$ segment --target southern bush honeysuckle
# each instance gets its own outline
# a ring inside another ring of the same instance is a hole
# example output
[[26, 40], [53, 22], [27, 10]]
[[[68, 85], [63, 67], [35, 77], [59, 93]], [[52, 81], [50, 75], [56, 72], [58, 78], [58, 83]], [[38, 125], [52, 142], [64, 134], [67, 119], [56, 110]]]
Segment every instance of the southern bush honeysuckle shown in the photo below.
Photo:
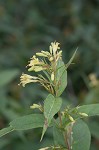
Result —
[[[99, 104], [93, 104], [74, 107], [67, 106], [64, 110], [62, 110], [64, 106], [63, 105], [62, 101], [61, 96], [67, 86], [67, 69], [70, 65], [72, 62], [77, 50], [76, 50], [71, 58], [67, 64], [64, 63], [62, 59], [62, 51], [58, 50], [60, 49], [59, 44], [58, 42], [52, 42], [48, 52], [46, 51], [42, 51], [33, 56], [29, 62], [28, 67], [29, 67], [28, 71], [40, 72], [37, 76], [34, 76], [23, 73], [22, 74], [20, 78], [20, 83], [24, 88], [26, 84], [30, 83], [34, 83], [36, 82], [41, 84], [49, 93], [45, 100], [44, 99], [44, 104], [34, 104], [29, 108], [34, 109], [39, 109], [41, 113], [30, 114], [17, 118], [10, 122], [9, 126], [6, 128], [0, 130], [0, 137], [1, 137], [6, 134], [15, 130], [26, 130], [36, 128], [43, 127], [42, 133], [40, 141], [42, 140], [44, 135], [48, 128], [49, 127], [53, 127], [53, 139], [55, 144], [48, 147], [42, 148], [38, 150], [46, 150], [51, 149], [56, 150], [71, 150], [73, 147], [73, 150], [78, 148], [79, 150], [81, 147], [81, 144], [86, 145], [81, 148], [85, 149], [89, 150], [90, 146], [90, 141], [91, 139], [90, 132], [87, 126], [81, 119], [82, 118], [90, 116], [99, 115]], [[91, 77], [96, 85], [96, 79], [93, 75]], [[86, 141], [84, 138], [84, 142], [82, 137], [86, 138]], [[82, 133], [83, 129], [86, 130]], [[84, 136], [84, 133], [87, 135], [88, 136]], [[41, 74], [42, 70], [43, 74]], [[54, 116], [57, 115], [57, 117]]]

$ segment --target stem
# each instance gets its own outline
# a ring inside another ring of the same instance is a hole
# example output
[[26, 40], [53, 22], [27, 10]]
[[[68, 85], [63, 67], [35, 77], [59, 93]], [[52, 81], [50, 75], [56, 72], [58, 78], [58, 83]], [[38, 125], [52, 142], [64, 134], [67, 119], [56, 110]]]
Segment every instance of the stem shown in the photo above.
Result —
[[66, 133], [63, 132], [64, 140], [68, 150], [70, 150], [70, 144], [69, 146], [68, 140], [66, 136]]
[[[54, 76], [55, 78], [54, 79], [55, 91], [55, 95], [57, 98], [57, 91], [58, 93], [57, 89], [56, 80], [56, 74], [57, 70], [56, 66], [57, 68], [56, 62], [56, 58], [55, 56], [55, 61], [52, 66], [54, 67], [52, 67], [54, 72]], [[65, 132], [66, 131], [63, 131], [63, 135], [66, 147], [67, 147], [67, 150], [70, 150], [71, 149], [68, 141], [67, 136]], [[59, 110], [58, 114], [60, 125], [61, 128], [62, 126], [62, 120], [60, 111]], [[64, 69], [64, 71], [65, 71], [65, 70]]]
[[[64, 139], [67, 149], [70, 150], [70, 146], [68, 142], [68, 140], [66, 136], [66, 134], [67, 133], [63, 132]], [[60, 123], [60, 128], [62, 125], [62, 120], [60, 111], [59, 110], [58, 115]]]
[[62, 126], [62, 123], [61, 114], [59, 110], [58, 115], [60, 123], [60, 126]]

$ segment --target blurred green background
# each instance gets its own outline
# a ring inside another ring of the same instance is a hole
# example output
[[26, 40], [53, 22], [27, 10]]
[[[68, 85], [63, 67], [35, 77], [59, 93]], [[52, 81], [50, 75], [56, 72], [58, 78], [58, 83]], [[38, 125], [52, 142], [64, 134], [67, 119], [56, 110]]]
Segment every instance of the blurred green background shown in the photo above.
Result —
[[[73, 105], [75, 106], [84, 104], [99, 103], [99, 84], [92, 87], [90, 85], [89, 74], [93, 72], [98, 80], [99, 74], [99, 0], [88, 0], [90, 1], [82, 0], [41, 0], [0, 0], [0, 129], [6, 127], [10, 121], [19, 116], [22, 116], [34, 112], [29, 107], [34, 103], [42, 102], [46, 97], [48, 93], [39, 85], [28, 85], [24, 88], [18, 86], [20, 76], [22, 72], [28, 73], [25, 67], [27, 65], [30, 58], [36, 52], [42, 50], [48, 50], [50, 43], [56, 40], [61, 44], [61, 48], [63, 51], [63, 60], [67, 63], [76, 48], [79, 47], [74, 62], [76, 63], [70, 66], [68, 70], [68, 85], [67, 89], [63, 92], [63, 101], [65, 105]], [[47, 145], [47, 146], [53, 144], [52, 129], [49, 129], [46, 134], [43, 141], [40, 144], [41, 129], [37, 129], [26, 131], [14, 132], [0, 139], [0, 150], [36, 150]], [[99, 117], [93, 117], [87, 120], [92, 136], [91, 146], [90, 150], [99, 150]]]

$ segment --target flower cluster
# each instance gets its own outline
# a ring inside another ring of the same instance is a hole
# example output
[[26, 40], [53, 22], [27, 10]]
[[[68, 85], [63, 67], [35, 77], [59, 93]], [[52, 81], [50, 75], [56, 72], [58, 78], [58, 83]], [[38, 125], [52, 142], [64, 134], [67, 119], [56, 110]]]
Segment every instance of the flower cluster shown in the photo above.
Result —
[[19, 86], [21, 83], [24, 88], [26, 84], [29, 83], [34, 82], [38, 82], [39, 80], [39, 78], [35, 76], [33, 76], [26, 74], [22, 73], [21, 77], [20, 78], [20, 82]]
[[25, 86], [25, 85], [32, 82], [32, 83], [34, 82], [38, 82], [43, 86], [51, 93], [54, 94], [54, 86], [55, 74], [58, 60], [61, 59], [62, 55], [62, 51], [60, 50], [58, 49], [60, 49], [59, 44], [58, 42], [52, 42], [49, 48], [49, 51], [43, 51], [43, 50], [40, 52], [36, 53], [36, 55], [33, 55], [29, 62], [29, 64], [25, 67], [29, 67], [28, 71], [32, 71], [37, 72], [44, 71], [42, 72], [46, 75], [44, 76], [43, 77], [40, 73], [36, 78], [36, 76], [32, 76], [27, 74], [22, 73], [21, 77], [20, 78], [20, 82], [19, 86], [21, 83], [24, 88]]

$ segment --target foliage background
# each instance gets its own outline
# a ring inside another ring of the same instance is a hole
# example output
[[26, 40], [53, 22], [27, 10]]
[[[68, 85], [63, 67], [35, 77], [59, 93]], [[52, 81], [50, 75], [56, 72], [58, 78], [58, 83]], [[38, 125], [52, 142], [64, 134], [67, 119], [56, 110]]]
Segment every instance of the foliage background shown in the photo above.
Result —
[[[24, 88], [18, 86], [20, 76], [22, 72], [27, 72], [25, 66], [27, 65], [28, 61], [33, 54], [37, 51], [43, 50], [47, 50], [51, 42], [56, 40], [61, 43], [61, 47], [63, 51], [63, 60], [67, 63], [76, 48], [79, 47], [77, 54], [74, 61], [76, 63], [70, 67], [68, 71], [68, 86], [63, 95], [64, 104], [75, 105], [87, 104], [92, 103], [99, 103], [99, 86], [90, 89], [88, 75], [93, 72], [97, 74], [97, 78], [99, 75], [99, 14], [99, 0], [92, 0], [88, 1], [84, 0], [76, 0], [72, 1], [68, 0], [53, 0], [0, 0], [0, 129], [7, 126], [10, 121], [16, 117], [31, 113], [33, 112], [28, 107], [34, 103], [43, 102], [47, 94], [41, 86], [37, 85], [29, 85]], [[12, 149], [17, 150], [36, 150], [41, 147], [52, 144], [53, 142], [51, 129], [48, 130], [44, 139], [40, 144], [39, 142], [41, 134], [41, 129], [36, 129], [22, 132], [14, 132], [0, 139], [0, 150], [8, 150]], [[90, 150], [99, 150], [99, 117], [94, 117], [87, 120], [92, 136], [92, 142]]]

